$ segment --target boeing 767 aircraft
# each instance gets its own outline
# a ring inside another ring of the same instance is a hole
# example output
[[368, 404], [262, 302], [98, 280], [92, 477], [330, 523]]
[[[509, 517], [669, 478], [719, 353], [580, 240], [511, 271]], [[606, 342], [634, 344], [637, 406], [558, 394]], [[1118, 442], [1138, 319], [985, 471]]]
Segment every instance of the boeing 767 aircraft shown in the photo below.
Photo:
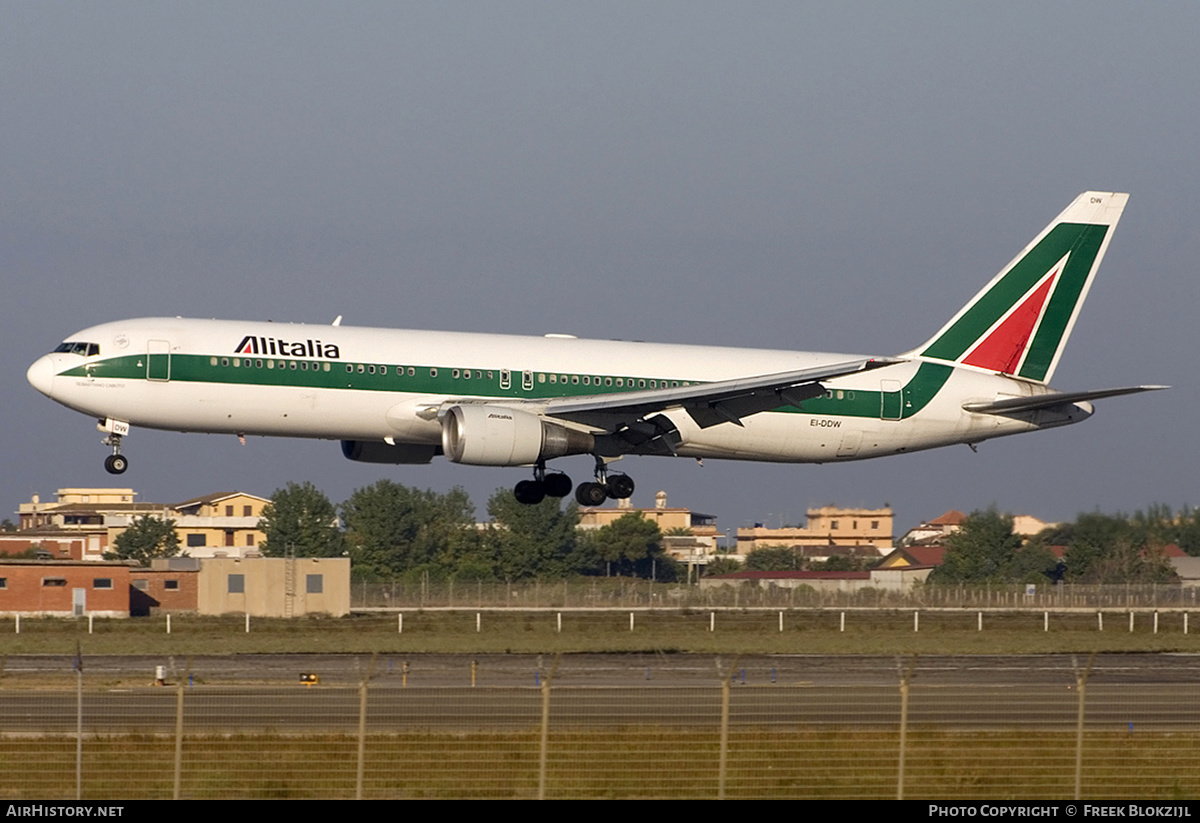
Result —
[[1161, 388], [1144, 386], [1062, 393], [1048, 385], [1129, 195], [1086, 191], [1071, 204], [927, 342], [903, 354], [887, 357], [576, 339], [568, 334], [531, 337], [346, 327], [215, 320], [160, 318], [115, 321], [81, 330], [28, 368], [28, 381], [40, 392], [70, 408], [97, 418], [111, 452], [104, 465], [114, 475], [127, 470], [121, 443], [134, 426], [180, 431], [337, 439], [348, 459], [376, 463], [427, 463], [437, 454], [462, 464], [532, 467], [533, 477], [515, 484], [515, 497], [526, 504], [570, 494], [574, 484], [565, 474], [547, 471], [547, 460], [586, 453], [595, 458], [595, 480], [579, 484], [575, 498], [585, 506], [633, 494], [630, 476], [608, 471], [610, 461], [629, 454], [787, 462], [853, 461], [1074, 424], [1093, 414], [1091, 400]]

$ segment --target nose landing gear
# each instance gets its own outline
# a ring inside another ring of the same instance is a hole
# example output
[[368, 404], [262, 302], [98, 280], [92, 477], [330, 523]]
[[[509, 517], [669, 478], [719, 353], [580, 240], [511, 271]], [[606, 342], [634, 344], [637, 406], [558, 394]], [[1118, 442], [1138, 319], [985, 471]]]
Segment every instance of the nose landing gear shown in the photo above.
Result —
[[128, 460], [121, 452], [121, 445], [123, 437], [129, 434], [129, 424], [111, 419], [104, 419], [99, 422], [97, 427], [100, 431], [108, 433], [106, 437], [101, 441], [103, 445], [111, 447], [113, 453], [104, 460], [104, 467], [108, 473], [116, 475], [124, 473], [128, 467]]

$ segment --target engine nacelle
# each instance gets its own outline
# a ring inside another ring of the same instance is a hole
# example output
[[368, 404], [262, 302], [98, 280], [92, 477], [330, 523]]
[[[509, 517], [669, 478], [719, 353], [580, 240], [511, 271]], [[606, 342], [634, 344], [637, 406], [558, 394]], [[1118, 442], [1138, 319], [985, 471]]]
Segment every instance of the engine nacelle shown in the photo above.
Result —
[[342, 440], [341, 445], [343, 455], [348, 459], [359, 462], [383, 464], [425, 464], [431, 462], [432, 458], [441, 452], [437, 445], [413, 444], [397, 444], [393, 445], [380, 441], [366, 441]]
[[576, 431], [544, 420], [532, 414], [506, 407], [483, 405], [452, 406], [442, 419], [442, 448], [447, 458], [453, 462], [477, 465], [510, 466], [534, 464], [539, 461], [567, 455], [588, 453], [594, 450], [594, 437], [588, 433]]

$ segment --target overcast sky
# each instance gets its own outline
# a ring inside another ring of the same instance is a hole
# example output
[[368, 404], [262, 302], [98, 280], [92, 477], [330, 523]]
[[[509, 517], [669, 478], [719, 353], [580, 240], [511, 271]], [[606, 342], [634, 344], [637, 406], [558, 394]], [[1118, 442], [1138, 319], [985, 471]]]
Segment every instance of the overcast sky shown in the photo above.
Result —
[[[78, 329], [122, 317], [173, 315], [362, 325], [617, 338], [889, 355], [925, 341], [1080, 191], [1130, 191], [1130, 202], [1054, 378], [1063, 391], [1168, 382], [1172, 391], [1097, 402], [1096, 417], [1077, 427], [899, 457], [831, 466], [630, 458], [619, 464], [638, 481], [634, 504], [652, 505], [653, 493], [718, 517], [719, 528], [801, 521], [811, 505], [894, 506], [898, 532], [947, 510], [989, 507], [1060, 521], [1083, 511], [1198, 504], [1197, 348], [1200, 95], [1200, 5], [1191, 2], [827, 3], [452, 3], [33, 3], [0, 1], [0, 269], [3, 273], [3, 421], [7, 442], [0, 492], [2, 513], [63, 486], [113, 486], [93, 421], [45, 399], [24, 381], [27, 365]], [[267, 495], [288, 481], [311, 480], [337, 501], [382, 477], [438, 490], [464, 485], [481, 513], [492, 490], [524, 478], [525, 470], [458, 466], [378, 467], [346, 462], [336, 443], [135, 431], [125, 443], [132, 469], [119, 480], [146, 501], [171, 502], [231, 488]], [[580, 481], [591, 472], [587, 456], [555, 461]]]

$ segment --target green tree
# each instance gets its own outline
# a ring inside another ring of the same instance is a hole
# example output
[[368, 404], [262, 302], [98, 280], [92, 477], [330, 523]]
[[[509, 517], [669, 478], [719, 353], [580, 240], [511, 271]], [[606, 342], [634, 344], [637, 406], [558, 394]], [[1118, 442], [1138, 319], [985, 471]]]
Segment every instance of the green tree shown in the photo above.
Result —
[[589, 534], [591, 544], [599, 560], [612, 575], [619, 576], [653, 577], [663, 581], [673, 581], [679, 577], [678, 565], [664, 552], [660, 531], [656, 523], [644, 518], [640, 512], [634, 511]]
[[931, 573], [929, 579], [930, 583], [1045, 581], [1047, 574], [1057, 565], [1054, 556], [1040, 544], [1032, 545], [1026, 551], [1022, 537], [1013, 533], [1013, 518], [990, 508], [986, 511], [976, 511], [966, 518], [959, 530], [948, 537], [943, 563]]
[[1140, 516], [1130, 519], [1122, 515], [1108, 515], [1095, 512], [1080, 515], [1073, 526], [1065, 558], [1066, 580], [1079, 583], [1138, 583], [1167, 582], [1177, 579], [1173, 569], [1163, 554], [1163, 532], [1161, 524], [1155, 523], [1156, 518]]
[[517, 502], [510, 489], [497, 489], [488, 502], [488, 511], [497, 525], [488, 530], [487, 539], [492, 547], [497, 574], [505, 580], [517, 580], [536, 576], [559, 577], [585, 571], [588, 561], [577, 549], [579, 543], [577, 531], [579, 520], [578, 506], [572, 501], [564, 509], [559, 498], [547, 497], [537, 505], [525, 505]]
[[1178, 530], [1175, 541], [1184, 552], [1191, 556], [1200, 556], [1200, 509], [1190, 509], [1185, 507], [1178, 516], [1177, 523]]
[[152, 559], [173, 557], [179, 554], [179, 540], [175, 528], [175, 521], [171, 519], [162, 519], [150, 516], [144, 516], [134, 520], [132, 524], [114, 540], [114, 551], [105, 553], [106, 559], [125, 560], [133, 560], [147, 567]]
[[727, 557], [717, 557], [709, 562], [704, 569], [703, 576], [707, 577], [731, 573], [745, 570], [744, 564], [740, 562]]
[[286, 487], [274, 491], [270, 503], [265, 506], [257, 527], [266, 535], [266, 541], [260, 548], [265, 556], [283, 557], [290, 549], [297, 557], [328, 557], [341, 556], [345, 549], [343, 537], [339, 527], [336, 509], [327, 496], [308, 481], [301, 483], [289, 482]]
[[451, 573], [470, 558], [469, 566], [477, 576], [480, 571], [479, 550], [480, 543], [474, 529], [474, 509], [465, 491], [457, 487], [445, 494], [407, 487], [389, 480], [383, 480], [358, 490], [340, 506], [350, 552], [359, 575], [369, 578], [388, 578], [416, 570], [433, 572], [439, 576]]
[[798, 546], [792, 547], [764, 547], [753, 550], [746, 557], [744, 569], [758, 571], [803, 571], [808, 569], [808, 562], [803, 556]]

